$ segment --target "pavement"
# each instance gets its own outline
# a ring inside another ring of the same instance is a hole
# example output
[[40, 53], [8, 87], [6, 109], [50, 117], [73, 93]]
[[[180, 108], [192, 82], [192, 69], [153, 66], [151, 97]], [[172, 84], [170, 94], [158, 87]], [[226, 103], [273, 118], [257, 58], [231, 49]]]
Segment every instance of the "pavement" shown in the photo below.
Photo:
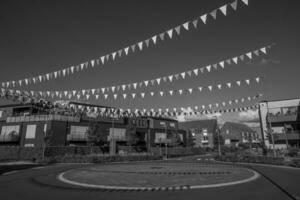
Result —
[[[177, 200], [182, 199], [186, 199], [190, 200], [197, 199], [208, 199], [212, 200], [216, 199], [259, 200], [265, 200], [269, 199], [276, 200], [281, 200], [300, 199], [300, 192], [299, 188], [300, 178], [300, 170], [267, 166], [249, 165], [249, 167], [261, 174], [260, 178], [250, 182], [229, 186], [213, 188], [207, 188], [188, 190], [140, 191], [118, 191], [102, 190], [90, 188], [85, 188], [64, 183], [57, 179], [58, 174], [67, 171], [89, 166], [85, 164], [55, 164], [48, 166], [40, 166], [22, 170], [9, 174], [4, 174], [0, 175], [0, 189], [1, 199], [10, 200], [27, 200], [37, 199], [50, 200], [71, 199], [73, 200], [86, 198], [89, 199], [109, 200], [116, 199], [125, 200], [140, 199], [147, 200], [160, 199], [164, 200], [173, 199]], [[190, 160], [184, 159], [171, 161], [181, 163], [183, 162], [188, 163], [201, 162], [194, 158]]]

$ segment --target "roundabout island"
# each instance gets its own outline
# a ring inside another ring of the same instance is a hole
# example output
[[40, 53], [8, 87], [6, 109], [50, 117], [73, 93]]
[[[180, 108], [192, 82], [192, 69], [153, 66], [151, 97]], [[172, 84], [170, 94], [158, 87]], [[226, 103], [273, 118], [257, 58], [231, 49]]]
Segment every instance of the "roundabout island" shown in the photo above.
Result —
[[58, 175], [59, 180], [65, 183], [83, 187], [110, 190], [126, 190], [143, 191], [166, 190], [180, 190], [206, 188], [219, 187], [245, 183], [257, 179], [260, 175], [256, 172], [247, 168], [220, 164], [192, 163], [153, 162], [155, 163], [139, 163], [111, 164], [97, 165], [66, 171]]

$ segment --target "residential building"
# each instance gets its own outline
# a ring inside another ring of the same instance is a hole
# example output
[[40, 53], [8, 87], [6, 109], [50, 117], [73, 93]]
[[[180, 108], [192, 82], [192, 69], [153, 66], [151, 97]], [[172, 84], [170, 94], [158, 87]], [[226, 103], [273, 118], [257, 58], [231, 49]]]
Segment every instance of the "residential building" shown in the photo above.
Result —
[[288, 99], [286, 100], [263, 101], [259, 103], [259, 113], [262, 133], [263, 135], [262, 139], [264, 144], [266, 148], [270, 148], [283, 149], [292, 146], [299, 147], [300, 141], [300, 99]]

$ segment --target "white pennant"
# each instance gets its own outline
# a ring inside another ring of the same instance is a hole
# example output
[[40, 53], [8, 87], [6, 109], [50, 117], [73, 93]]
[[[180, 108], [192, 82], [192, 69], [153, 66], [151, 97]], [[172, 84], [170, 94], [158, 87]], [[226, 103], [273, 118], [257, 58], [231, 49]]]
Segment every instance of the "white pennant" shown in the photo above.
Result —
[[207, 14], [205, 14], [200, 17], [203, 23], [206, 24], [207, 16]]
[[189, 22], [187, 22], [183, 24], [183, 27], [187, 30], [189, 30]]
[[136, 95], [137, 94], [133, 93], [131, 94], [133, 99], [134, 99]]
[[157, 78], [156, 80], [159, 86], [161, 79], [162, 78]]
[[95, 89], [93, 89], [91, 90], [93, 95], [94, 95], [95, 91]]
[[225, 84], [229, 87], [227, 88], [231, 88], [231, 83], [229, 82]]
[[123, 96], [124, 100], [125, 98], [126, 100], [127, 94], [124, 93]]
[[163, 96], [164, 92], [162, 91], [160, 91], [160, 96]]
[[105, 56], [103, 56], [100, 58], [102, 63], [103, 65], [105, 61]]
[[240, 86], [241, 85], [241, 81], [236, 81], [237, 85]]
[[211, 92], [212, 90], [212, 86], [208, 86], [208, 88]]
[[154, 96], [154, 92], [150, 92], [150, 95], [153, 96]]
[[99, 99], [99, 95], [98, 94], [96, 95], [95, 96], [97, 100]]
[[115, 94], [114, 95], [114, 99], [117, 99], [117, 96], [119, 95]]
[[113, 52], [112, 55], [112, 59], [114, 60], [116, 56], [116, 52]]
[[188, 89], [188, 90], [190, 94], [192, 93], [193, 89], [191, 88]]
[[147, 87], [149, 82], [147, 79], [146, 81], [144, 81], [145, 86]]
[[201, 92], [203, 88], [202, 87], [198, 87], [198, 90]]
[[122, 85], [122, 90], [124, 91], [126, 89], [126, 85]]
[[108, 97], [108, 94], [104, 94], [105, 99], [109, 98]]
[[143, 46], [143, 41], [142, 41], [138, 43], [139, 49], [142, 50]]
[[144, 98], [145, 94], [146, 93], [141, 93], [141, 97]]
[[218, 89], [221, 89], [222, 86], [223, 85], [219, 84], [217, 85]]
[[256, 77], [255, 79], [258, 84], [260, 80], [260, 77]]
[[246, 5], [248, 5], [248, 0], [242, 0], [242, 2]]
[[220, 61], [222, 62], [219, 62], [219, 64], [224, 70], [224, 61]]
[[266, 49], [265, 47], [264, 47], [259, 50], [265, 54], [267, 54]]
[[137, 87], [137, 83], [133, 83], [134, 89], [138, 88]]
[[169, 92], [172, 97], [173, 94], [173, 90], [170, 90]]
[[198, 75], [198, 69], [194, 69], [193, 72], [194, 72], [197, 77]]
[[206, 66], [207, 71], [210, 72], [211, 70], [211, 65], [207, 65], [209, 66]]
[[91, 61], [91, 66], [94, 67], [95, 61], [96, 60], [91, 60], [90, 63]]
[[232, 58], [232, 59], [236, 65], [238, 62], [238, 57], [236, 57]]
[[115, 90], [115, 86], [112, 86], [111, 89], [113, 93]]
[[236, 0], [230, 4], [233, 9], [236, 10], [237, 8], [237, 0]]
[[184, 80], [185, 78], [185, 72], [182, 72], [181, 75]]
[[225, 16], [226, 16], [227, 10], [227, 4], [223, 5], [223, 6], [219, 8], [224, 15]]
[[250, 80], [248, 79], [246, 79], [245, 82], [249, 85], [250, 84]]
[[151, 38], [154, 44], [156, 44], [157, 38], [156, 34], [155, 36], [154, 36]]
[[172, 39], [173, 31], [173, 29], [171, 29], [167, 31], [168, 35], [169, 35], [170, 39]]
[[104, 94], [105, 90], [105, 88], [101, 88], [102, 93]]
[[129, 49], [129, 47], [125, 47], [127, 48], [124, 48], [125, 54], [126, 55], [128, 55]]
[[252, 52], [248, 52], [247, 54], [246, 52], [247, 57], [249, 57], [249, 59], [252, 59]]
[[171, 75], [168, 77], [170, 81], [171, 83], [173, 79], [173, 75]]

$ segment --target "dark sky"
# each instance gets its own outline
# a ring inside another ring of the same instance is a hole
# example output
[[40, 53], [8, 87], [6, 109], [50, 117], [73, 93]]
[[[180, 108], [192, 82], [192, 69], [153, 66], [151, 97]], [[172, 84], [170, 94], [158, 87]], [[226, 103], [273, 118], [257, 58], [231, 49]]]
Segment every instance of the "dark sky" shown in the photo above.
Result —
[[[267, 100], [276, 99], [299, 98], [299, 26], [298, 22], [299, 18], [297, 1], [277, 0], [249, 0], [249, 7], [245, 6], [239, 1], [238, 10], [234, 13], [230, 7], [226, 18], [218, 11], [217, 20], [208, 19], [208, 25], [201, 25], [197, 28], [165, 41], [144, 50], [116, 60], [101, 67], [96, 67], [73, 75], [33, 86], [18, 88], [29, 90], [66, 90], [92, 88], [98, 88], [135, 82], [181, 72], [214, 63], [264, 46], [272, 43], [276, 43], [270, 54], [259, 58], [250, 63], [243, 63], [205, 74], [199, 77], [153, 87], [143, 88], [142, 91], [151, 91], [186, 88], [198, 86], [214, 85], [219, 83], [254, 77], [260, 75], [267, 76], [262, 84], [211, 92], [205, 92], [188, 95], [168, 97], [156, 97], [132, 100], [92, 100], [91, 103], [127, 108], [162, 108], [183, 107], [214, 103], [262, 93]], [[53, 0], [49, 1], [31, 0], [24, 1], [2, 0], [0, 4], [0, 59], [1, 63], [0, 74], [0, 82], [10, 80], [16, 80], [39, 75], [75, 65], [125, 47], [167, 30], [210, 11], [232, 1], [225, 0], [177, 1], [171, 0], [141, 1], [137, 0], [123, 1], [103, 1]]]

